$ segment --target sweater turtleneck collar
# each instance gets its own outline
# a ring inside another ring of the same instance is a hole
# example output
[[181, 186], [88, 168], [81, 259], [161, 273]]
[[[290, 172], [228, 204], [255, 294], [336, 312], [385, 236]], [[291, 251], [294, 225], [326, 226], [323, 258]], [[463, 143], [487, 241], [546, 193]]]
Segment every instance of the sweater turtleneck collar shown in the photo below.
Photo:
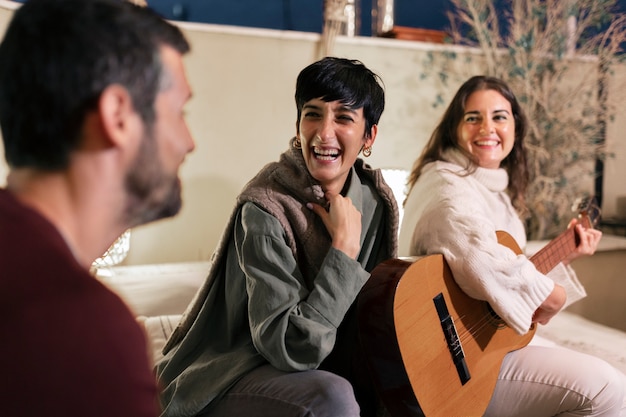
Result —
[[[490, 190], [494, 192], [503, 192], [508, 188], [509, 178], [507, 171], [502, 168], [492, 169], [475, 166], [470, 169], [470, 175]], [[449, 149], [444, 152], [444, 158], [449, 162], [462, 167], [464, 171], [473, 164], [462, 152], [457, 149]]]

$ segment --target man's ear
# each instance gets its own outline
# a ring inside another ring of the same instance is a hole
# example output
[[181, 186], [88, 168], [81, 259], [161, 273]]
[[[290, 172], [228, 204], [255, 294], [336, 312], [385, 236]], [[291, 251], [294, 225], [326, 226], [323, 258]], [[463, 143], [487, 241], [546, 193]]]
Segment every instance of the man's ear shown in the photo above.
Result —
[[136, 127], [138, 116], [133, 105], [131, 96], [126, 88], [118, 84], [114, 84], [105, 88], [101, 94], [98, 104], [98, 109], [104, 133], [113, 146], [122, 146], [128, 139], [128, 135], [132, 133]]

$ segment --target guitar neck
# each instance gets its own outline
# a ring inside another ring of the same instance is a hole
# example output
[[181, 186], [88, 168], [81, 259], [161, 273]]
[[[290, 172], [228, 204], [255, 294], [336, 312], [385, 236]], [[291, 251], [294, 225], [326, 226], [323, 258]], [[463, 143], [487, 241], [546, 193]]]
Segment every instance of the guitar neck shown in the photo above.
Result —
[[551, 241], [544, 247], [530, 258], [533, 263], [539, 272], [546, 274], [550, 271], [577, 248], [576, 235], [574, 228], [570, 228]]
[[[530, 258], [539, 272], [546, 274], [550, 271], [576, 249], [580, 242], [574, 227], [571, 227], [551, 241], [543, 248]], [[579, 213], [578, 222], [588, 229], [594, 227], [599, 216], [599, 209], [595, 202], [595, 198], [590, 200], [588, 199], [583, 203], [581, 203]]]

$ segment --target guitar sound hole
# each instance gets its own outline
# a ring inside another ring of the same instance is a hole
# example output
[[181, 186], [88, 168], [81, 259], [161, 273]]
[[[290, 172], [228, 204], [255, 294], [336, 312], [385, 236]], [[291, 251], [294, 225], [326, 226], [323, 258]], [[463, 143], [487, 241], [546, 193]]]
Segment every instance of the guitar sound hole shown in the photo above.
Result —
[[487, 312], [486, 316], [488, 320], [489, 324], [499, 329], [506, 327], [506, 323], [504, 321], [492, 308], [488, 303], [483, 303], [486, 307]]

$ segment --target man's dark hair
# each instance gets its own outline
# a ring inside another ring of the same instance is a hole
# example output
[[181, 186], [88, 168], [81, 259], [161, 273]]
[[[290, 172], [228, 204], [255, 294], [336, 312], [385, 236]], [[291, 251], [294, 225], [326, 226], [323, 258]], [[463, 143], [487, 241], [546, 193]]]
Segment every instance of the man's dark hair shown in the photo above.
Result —
[[369, 137], [372, 126], [378, 123], [384, 109], [385, 102], [384, 91], [380, 77], [367, 68], [359, 61], [333, 57], [326, 57], [308, 66], [301, 71], [297, 79], [295, 97], [297, 109], [297, 121], [300, 122], [303, 105], [313, 99], [319, 98], [327, 102], [338, 100], [345, 105], [353, 109], [363, 108], [363, 112], [366, 123], [365, 128], [365, 134]]
[[155, 117], [154, 101], [161, 86], [162, 68], [160, 57], [160, 46], [167, 45], [184, 54], [189, 51], [189, 45], [179, 28], [169, 23], [151, 9], [135, 5], [125, 0], [29, 0], [15, 11], [0, 47], [0, 121], [7, 163], [12, 168], [29, 167], [51, 171], [67, 167], [70, 153], [79, 145], [81, 130], [86, 114], [95, 108], [102, 92], [108, 85], [119, 84], [129, 91], [134, 107], [147, 125], [151, 125]]

